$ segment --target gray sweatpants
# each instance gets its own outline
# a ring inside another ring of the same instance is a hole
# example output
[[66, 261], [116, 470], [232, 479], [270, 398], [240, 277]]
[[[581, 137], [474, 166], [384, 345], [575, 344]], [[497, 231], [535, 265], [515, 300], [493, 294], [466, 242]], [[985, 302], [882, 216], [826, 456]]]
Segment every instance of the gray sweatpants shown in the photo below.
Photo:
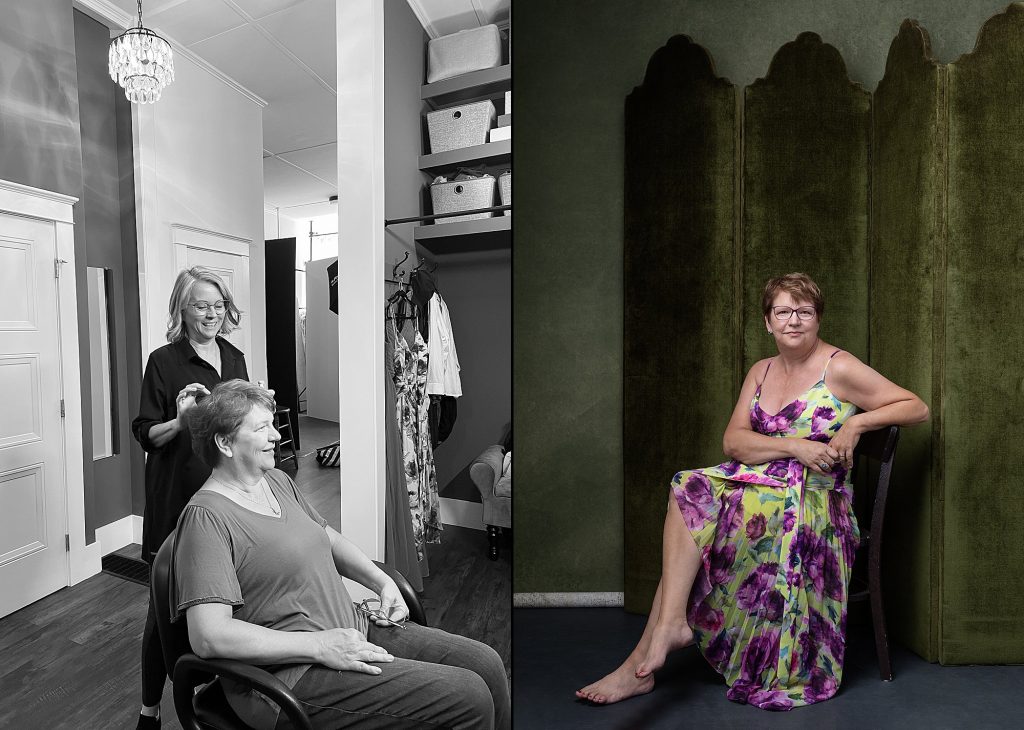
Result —
[[[503, 664], [497, 653], [485, 644], [460, 636], [408, 622], [405, 628], [369, 626], [367, 640], [384, 648], [396, 658], [392, 663], [381, 663], [382, 674], [372, 675], [349, 671], [340, 672], [316, 665], [307, 670], [292, 690], [304, 705], [314, 727], [318, 729], [351, 728], [385, 728], [397, 730], [416, 728], [444, 728], [474, 730], [510, 730], [511, 714], [509, 687]], [[282, 712], [277, 726], [279, 730], [290, 728], [291, 724]]]

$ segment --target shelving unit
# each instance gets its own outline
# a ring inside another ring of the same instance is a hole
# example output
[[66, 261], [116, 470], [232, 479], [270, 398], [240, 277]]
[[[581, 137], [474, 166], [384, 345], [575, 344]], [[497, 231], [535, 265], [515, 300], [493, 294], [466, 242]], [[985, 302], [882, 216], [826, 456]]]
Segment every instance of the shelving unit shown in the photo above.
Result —
[[[511, 216], [499, 215], [495, 217], [451, 223], [435, 223], [417, 226], [414, 231], [414, 240], [434, 255], [511, 248]], [[511, 65], [507, 65], [473, 72], [430, 84], [421, 85], [421, 100], [432, 110], [485, 99], [503, 100], [505, 91], [511, 89]], [[418, 164], [421, 171], [430, 175], [452, 173], [460, 166], [483, 166], [497, 177], [499, 170], [511, 166], [511, 140], [502, 140], [444, 152], [420, 155]], [[429, 144], [424, 134], [424, 145]]]
[[423, 155], [419, 157], [419, 169], [430, 172], [438, 172], [445, 168], [450, 168], [460, 165], [483, 162], [488, 165], [507, 165], [511, 163], [511, 140], [503, 140], [439, 153]]
[[495, 250], [509, 247], [511, 234], [511, 216], [498, 216], [489, 218], [443, 224], [426, 225], [416, 227], [414, 234], [416, 242], [435, 255], [447, 253], [463, 253], [469, 251]]
[[421, 86], [421, 99], [431, 105], [433, 109], [452, 105], [467, 101], [501, 97], [505, 91], [511, 88], [511, 66], [507, 64], [499, 67], [472, 72], [453, 78]]

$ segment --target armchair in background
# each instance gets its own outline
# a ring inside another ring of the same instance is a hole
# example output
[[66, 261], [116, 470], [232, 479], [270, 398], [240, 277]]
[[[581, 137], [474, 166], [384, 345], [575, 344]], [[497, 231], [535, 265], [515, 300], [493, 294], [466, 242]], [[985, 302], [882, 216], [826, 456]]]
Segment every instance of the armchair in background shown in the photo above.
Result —
[[511, 528], [511, 496], [512, 488], [511, 465], [511, 452], [505, 454], [501, 445], [493, 445], [484, 450], [470, 466], [470, 475], [481, 494], [483, 505], [483, 521], [487, 527], [489, 542], [489, 558], [496, 561], [499, 553], [498, 542], [502, 528]]

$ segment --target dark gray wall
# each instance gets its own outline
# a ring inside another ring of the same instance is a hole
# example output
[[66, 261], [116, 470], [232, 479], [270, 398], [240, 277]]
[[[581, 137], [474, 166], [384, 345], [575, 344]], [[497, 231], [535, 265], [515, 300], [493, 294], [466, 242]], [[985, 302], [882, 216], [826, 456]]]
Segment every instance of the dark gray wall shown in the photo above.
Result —
[[[515, 590], [521, 592], [623, 590], [622, 317], [624, 98], [642, 80], [648, 59], [672, 34], [687, 34], [710, 51], [718, 74], [743, 87], [765, 74], [774, 52], [803, 31], [815, 31], [842, 53], [851, 79], [872, 90], [882, 76], [888, 49], [904, 17], [917, 18], [929, 32], [936, 59], [947, 62], [972, 49], [983, 22], [1007, 4], [993, 0], [967, 0], [955, 4], [940, 0], [793, 0], [753, 1], [649, 0], [641, 4], [622, 0], [548, 2], [516, 0], [513, 7], [516, 47], [514, 74], [516, 121], [514, 153], [518, 184], [514, 261], [515, 416], [519, 451], [530, 456], [517, 462]], [[665, 491], [670, 474], [650, 489]], [[680, 306], [686, 306], [686, 292], [680, 292]]]
[[73, 18], [71, 0], [0, 0], [0, 165], [0, 177], [19, 183], [78, 197], [82, 187], [82, 167]]
[[458, 417], [451, 434], [435, 451], [435, 463], [441, 497], [480, 502], [480, 494], [468, 475], [469, 464], [487, 447], [500, 442], [511, 420], [512, 347], [511, 335], [511, 251], [476, 253], [442, 258], [435, 276], [439, 290], [448, 307], [461, 370], [463, 396], [457, 401]]
[[[90, 531], [132, 514], [132, 452], [140, 449], [130, 433], [130, 423], [138, 407], [138, 397], [136, 384], [141, 380], [139, 337], [140, 327], [137, 288], [137, 260], [133, 231], [127, 247], [122, 242], [121, 184], [118, 154], [119, 141], [127, 146], [128, 158], [125, 162], [130, 166], [131, 146], [130, 113], [118, 115], [115, 98], [124, 95], [109, 77], [107, 70], [107, 51], [110, 35], [106, 26], [75, 10], [74, 19], [84, 187], [79, 205], [82, 214], [76, 225], [76, 236], [84, 236], [87, 266], [109, 269], [113, 318], [110, 331], [116, 420], [114, 455], [94, 462], [92, 495], [87, 485], [87, 504], [92, 499], [92, 515], [87, 515], [86, 526]], [[88, 310], [79, 310], [79, 329], [88, 331]], [[133, 296], [126, 294], [126, 285], [134, 287]], [[91, 462], [91, 448], [86, 450], [86, 460]]]
[[[430, 178], [418, 169], [418, 158], [421, 153], [423, 103], [420, 99], [420, 88], [425, 76], [424, 65], [426, 34], [405, 0], [386, 0], [384, 5], [385, 21], [384, 63], [385, 145], [385, 217], [393, 219], [420, 215], [422, 188]], [[404, 224], [385, 228], [385, 249], [386, 277], [391, 278], [391, 266], [408, 251], [413, 254], [403, 267], [408, 274], [417, 263], [413, 233], [415, 224]]]

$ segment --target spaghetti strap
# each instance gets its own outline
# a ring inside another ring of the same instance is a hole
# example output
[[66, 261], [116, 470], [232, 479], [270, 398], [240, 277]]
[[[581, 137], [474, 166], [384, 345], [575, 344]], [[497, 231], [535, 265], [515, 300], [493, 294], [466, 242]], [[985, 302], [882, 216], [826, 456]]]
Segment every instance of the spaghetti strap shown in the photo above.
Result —
[[834, 357], [842, 351], [841, 349], [836, 349], [829, 357], [828, 361], [827, 361], [821, 377], [821, 382], [824, 382], [826, 373], [829, 365]]
[[760, 382], [758, 382], [756, 391], [755, 395], [759, 396], [761, 388], [766, 377], [769, 371], [773, 361], [773, 359], [769, 359], [769, 362], [765, 370]]

